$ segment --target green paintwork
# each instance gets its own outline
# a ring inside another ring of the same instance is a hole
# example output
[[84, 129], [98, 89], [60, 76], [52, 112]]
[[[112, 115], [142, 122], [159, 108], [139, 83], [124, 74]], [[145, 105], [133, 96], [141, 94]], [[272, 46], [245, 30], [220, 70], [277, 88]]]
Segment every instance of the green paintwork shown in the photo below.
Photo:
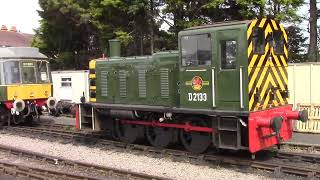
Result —
[[[248, 21], [244, 21], [230, 25], [206, 27], [207, 28], [185, 30], [179, 33], [179, 40], [183, 36], [189, 35], [206, 34], [211, 34], [212, 54], [212, 62], [210, 66], [198, 67], [183, 67], [180, 63], [180, 78], [182, 82], [190, 80], [195, 76], [201, 76], [204, 81], [210, 81], [210, 85], [202, 87], [201, 91], [194, 91], [191, 87], [182, 83], [180, 98], [181, 107], [205, 109], [234, 110], [239, 111], [243, 110], [248, 111], [248, 93], [247, 87], [248, 83], [247, 70], [248, 65], [247, 54], [247, 42], [246, 38]], [[221, 69], [221, 65], [220, 42], [224, 40], [237, 40], [237, 57], [236, 69], [232, 70], [225, 70]], [[188, 99], [188, 93], [207, 93], [207, 102], [190, 102]], [[240, 67], [242, 67], [243, 85], [242, 89], [243, 99], [243, 109], [240, 105]], [[212, 102], [212, 74], [213, 70], [215, 79], [214, 83], [215, 93], [215, 103]], [[194, 70], [199, 70], [204, 69], [207, 71], [191, 71]], [[179, 41], [179, 49], [181, 49], [181, 41]]]
[[121, 44], [119, 40], [117, 39], [112, 39], [110, 40], [109, 40], [110, 56], [111, 57], [120, 57], [121, 55]]
[[[243, 21], [234, 23], [226, 23], [219, 25], [208, 26], [188, 29], [179, 33], [179, 49], [181, 49], [181, 37], [187, 35], [210, 34], [212, 47], [212, 61], [211, 65], [207, 65], [195, 67], [185, 67], [181, 65], [181, 52], [168, 52], [156, 53], [151, 56], [131, 57], [112, 57], [109, 59], [99, 59], [96, 63], [96, 91], [97, 93], [96, 102], [103, 103], [136, 104], [149, 105], [161, 105], [171, 107], [175, 107], [199, 109], [222, 110], [248, 111], [248, 74], [247, 42], [246, 38], [247, 34], [247, 26], [250, 21]], [[233, 70], [221, 70], [220, 40], [237, 40], [237, 57], [236, 68]], [[189, 97], [190, 93], [207, 93], [206, 101], [190, 101]], [[201, 77], [204, 83], [200, 90], [195, 90], [190, 83], [195, 76]], [[242, 84], [243, 106], [241, 109], [240, 96], [240, 67], [242, 71]], [[213, 104], [212, 87], [214, 87], [215, 97], [215, 101]], [[212, 86], [212, 73], [214, 69], [214, 83]], [[167, 83], [169, 94], [166, 94], [166, 87]], [[166, 80], [166, 72], [170, 76]]]
[[[178, 52], [166, 52], [164, 53], [156, 53], [152, 56], [148, 56], [125, 58], [112, 58], [108, 60], [97, 60], [96, 65], [97, 88], [96, 90], [97, 94], [96, 98], [97, 102], [110, 103], [140, 104], [159, 105], [175, 107], [178, 105], [177, 92], [178, 64]], [[164, 88], [168, 85], [168, 89]]]
[[0, 86], [0, 101], [7, 101], [7, 86]]

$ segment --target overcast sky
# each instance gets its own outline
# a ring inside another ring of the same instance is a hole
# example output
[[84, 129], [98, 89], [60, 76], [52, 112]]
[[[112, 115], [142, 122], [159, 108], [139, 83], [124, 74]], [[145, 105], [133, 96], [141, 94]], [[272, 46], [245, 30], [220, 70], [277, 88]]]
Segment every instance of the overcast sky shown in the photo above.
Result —
[[0, 25], [5, 25], [9, 28], [12, 26], [16, 26], [19, 31], [26, 33], [30, 33], [34, 34], [33, 28], [34, 29], [35, 29], [39, 27], [39, 22], [40, 18], [36, 10], [40, 9], [40, 7], [38, 3], [38, 0], [0, 0]]
[[[39, 26], [39, 22], [40, 18], [37, 12], [40, 8], [39, 3], [38, 5], [38, 0], [0, 0], [1, 5], [0, 8], [0, 25], [5, 25], [9, 28], [12, 26], [16, 26], [19, 31], [26, 33], [30, 33], [34, 34], [34, 33], [33, 29], [37, 29]], [[299, 10], [299, 14], [303, 16], [304, 17], [308, 16], [308, 4], [306, 4]], [[305, 31], [307, 30], [308, 22], [304, 22], [300, 25]], [[306, 32], [303, 34], [308, 35]]]

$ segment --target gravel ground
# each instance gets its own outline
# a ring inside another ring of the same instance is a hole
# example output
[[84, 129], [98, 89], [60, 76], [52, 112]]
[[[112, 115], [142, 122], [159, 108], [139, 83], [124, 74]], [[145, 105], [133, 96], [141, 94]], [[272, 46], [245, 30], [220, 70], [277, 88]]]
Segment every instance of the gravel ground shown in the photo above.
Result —
[[7, 145], [49, 155], [61, 157], [68, 159], [74, 160], [111, 167], [139, 172], [175, 179], [242, 179], [251, 180], [264, 179], [277, 179], [272, 177], [259, 174], [255, 174], [217, 167], [204, 166], [181, 162], [174, 162], [170, 159], [164, 158], [156, 158], [123, 152], [119, 152], [111, 150], [102, 150], [95, 148], [91, 148], [83, 146], [76, 146], [69, 144], [62, 144], [55, 142], [48, 142], [43, 140], [33, 139], [25, 137], [13, 136], [15, 135], [0, 134], [0, 144]]

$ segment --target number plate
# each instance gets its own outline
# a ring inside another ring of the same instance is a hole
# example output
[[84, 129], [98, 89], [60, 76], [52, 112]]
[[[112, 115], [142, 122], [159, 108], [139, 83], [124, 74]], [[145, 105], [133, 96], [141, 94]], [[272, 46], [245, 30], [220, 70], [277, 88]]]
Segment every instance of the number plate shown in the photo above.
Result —
[[195, 101], [199, 102], [198, 101], [202, 102], [203, 101], [207, 101], [207, 94], [205, 93], [188, 93], [188, 101]]

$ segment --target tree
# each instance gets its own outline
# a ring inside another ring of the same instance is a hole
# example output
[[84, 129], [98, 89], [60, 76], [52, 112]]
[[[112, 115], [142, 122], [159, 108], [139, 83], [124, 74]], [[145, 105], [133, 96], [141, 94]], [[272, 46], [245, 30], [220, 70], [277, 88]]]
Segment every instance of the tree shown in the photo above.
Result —
[[310, 28], [310, 36], [309, 38], [310, 40], [308, 52], [308, 61], [315, 62], [317, 61], [317, 53], [318, 55], [317, 48], [317, 8], [316, 4], [317, 4], [316, 0], [310, 0], [310, 16], [309, 20]]
[[[176, 49], [178, 32], [188, 27], [222, 21], [251, 19], [255, 17], [270, 15], [275, 17], [280, 20], [289, 21], [295, 20], [295, 13], [302, 0], [221, 0], [110, 0], [39, 0], [39, 4], [42, 9], [39, 13], [42, 18], [40, 27], [36, 32], [33, 43], [33, 45], [40, 48], [40, 50], [54, 60], [55, 68], [62, 69], [68, 69], [73, 68], [80, 69], [87, 68], [88, 60], [99, 57], [103, 53], [108, 55], [108, 39], [117, 38], [122, 42], [122, 55], [129, 56], [133, 55], [152, 54], [153, 52], [165, 49]], [[169, 31], [161, 31], [160, 26], [164, 23], [170, 26]]]
[[83, 1], [76, 3], [72, 0], [65, 1], [61, 0], [39, 0], [40, 7], [44, 10], [39, 11], [39, 15], [43, 18], [40, 23], [40, 27], [36, 32], [33, 42], [33, 46], [39, 47], [41, 51], [51, 58], [55, 60], [56, 68], [61, 69], [69, 69], [74, 68], [79, 69], [85, 67], [89, 58], [96, 56], [99, 52], [96, 45], [98, 37], [98, 35], [95, 30], [95, 26], [90, 21], [90, 15], [86, 9], [89, 5], [87, 1]]
[[293, 25], [286, 28], [286, 29], [288, 36], [289, 55], [289, 59], [288, 57], [289, 62], [293, 63], [304, 62], [306, 59], [305, 53], [304, 52], [306, 48], [307, 44], [306, 43], [307, 38], [303, 36], [302, 29], [297, 26]]

